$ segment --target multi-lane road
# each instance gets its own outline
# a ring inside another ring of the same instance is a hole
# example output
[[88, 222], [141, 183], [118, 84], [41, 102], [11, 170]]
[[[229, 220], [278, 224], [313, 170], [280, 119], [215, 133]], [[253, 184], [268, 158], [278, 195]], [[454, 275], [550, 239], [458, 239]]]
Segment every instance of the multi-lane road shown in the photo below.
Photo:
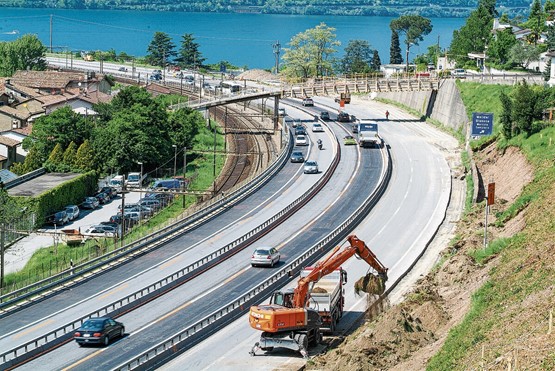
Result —
[[[105, 348], [80, 348], [71, 341], [19, 367], [23, 369], [47, 370], [62, 369], [112, 369], [233, 300], [302, 254], [325, 235], [339, 226], [378, 185], [384, 166], [384, 150], [343, 145], [343, 137], [349, 133], [350, 126], [329, 121], [325, 133], [312, 133], [308, 127], [311, 145], [301, 149], [309, 159], [318, 161], [321, 172], [315, 175], [303, 174], [301, 164], [289, 163], [261, 189], [214, 219], [179, 237], [167, 242], [164, 246], [66, 291], [4, 318], [0, 322], [0, 349], [7, 349], [25, 342], [172, 273], [243, 235], [274, 215], [310, 189], [324, 174], [336, 156], [341, 155], [339, 165], [326, 185], [305, 205], [283, 223], [263, 235], [251, 246], [238, 252], [215, 267], [199, 274], [186, 283], [167, 293], [117, 318], [125, 323], [127, 336]], [[387, 190], [362, 224], [353, 231], [370, 246], [384, 264], [389, 268], [390, 283], [395, 282], [421, 253], [443, 219], [450, 195], [450, 170], [441, 152], [430, 142], [452, 141], [449, 137], [399, 112], [396, 116], [404, 120], [394, 121], [396, 115], [390, 107], [392, 121], [380, 123], [380, 132], [391, 152], [393, 171]], [[241, 318], [163, 367], [170, 369], [270, 369], [299, 358], [294, 353], [286, 352], [250, 357], [248, 352], [259, 335], [249, 327], [246, 317]], [[283, 262], [275, 268], [251, 268], [249, 259], [255, 245], [274, 245], [280, 250]], [[351, 104], [348, 112], [358, 117], [381, 118], [386, 110], [377, 103], [368, 101], [363, 104]], [[341, 324], [345, 327], [364, 311], [365, 300], [354, 296], [353, 290], [347, 290], [347, 313]], [[336, 106], [330, 99], [316, 97], [316, 107], [308, 113], [300, 108], [299, 101], [289, 101], [300, 110], [288, 107], [289, 114], [307, 120], [324, 107]], [[353, 259], [345, 265], [352, 283], [369, 268], [363, 262]], [[324, 150], [318, 150], [313, 144], [318, 139], [324, 140]]]

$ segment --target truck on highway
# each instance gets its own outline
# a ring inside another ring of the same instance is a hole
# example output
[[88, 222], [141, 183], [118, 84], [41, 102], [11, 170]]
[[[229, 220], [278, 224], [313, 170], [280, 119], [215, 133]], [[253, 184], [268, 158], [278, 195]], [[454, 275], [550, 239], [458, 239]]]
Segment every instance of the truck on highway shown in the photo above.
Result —
[[357, 124], [358, 134], [358, 142], [361, 147], [371, 146], [375, 146], [379, 147], [382, 141], [379, 135], [378, 130], [378, 125], [376, 122], [368, 120], [358, 120]]
[[[337, 268], [336, 270], [316, 282], [312, 289], [311, 297], [308, 303], [308, 307], [318, 312], [322, 320], [322, 324], [319, 329], [323, 332], [334, 332], [337, 324], [343, 314], [345, 298], [344, 297], [344, 284], [347, 283], [347, 272], [341, 268]], [[313, 271], [314, 267], [306, 267], [301, 272], [300, 278], [306, 277]]]
[[337, 97], [336, 96], [335, 101], [336, 103], [340, 103], [342, 100], [344, 104], [350, 104], [351, 100], [351, 97], [350, 92], [344, 92], [339, 94], [341, 95]]

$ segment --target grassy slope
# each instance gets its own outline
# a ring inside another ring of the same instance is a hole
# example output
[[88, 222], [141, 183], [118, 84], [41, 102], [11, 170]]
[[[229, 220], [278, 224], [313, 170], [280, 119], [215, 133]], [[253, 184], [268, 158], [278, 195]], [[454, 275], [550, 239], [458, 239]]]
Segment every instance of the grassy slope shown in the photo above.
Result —
[[[499, 255], [498, 265], [490, 271], [490, 280], [474, 294], [471, 308], [462, 323], [451, 330], [443, 347], [431, 360], [427, 368], [431, 370], [444, 370], [477, 368], [482, 366], [507, 368], [508, 359], [517, 360], [518, 367], [533, 369], [555, 369], [555, 342], [552, 336], [546, 336], [549, 313], [555, 300], [553, 285], [555, 281], [554, 256], [553, 252], [555, 245], [555, 169], [553, 165], [555, 157], [555, 128], [551, 127], [528, 138], [520, 137], [512, 139], [509, 144], [520, 148], [535, 168], [535, 179], [524, 190], [521, 196], [511, 205], [507, 205], [506, 212], [502, 215], [505, 222], [519, 213], [524, 211], [526, 226], [523, 231], [509, 238], [492, 242], [490, 249], [486, 254]], [[461, 94], [469, 112], [477, 111], [498, 113], [500, 103], [495, 99], [506, 86], [468, 84], [460, 84]], [[483, 253], [475, 252], [474, 257], [479, 264], [486, 258]], [[484, 350], [484, 360], [480, 358]]]

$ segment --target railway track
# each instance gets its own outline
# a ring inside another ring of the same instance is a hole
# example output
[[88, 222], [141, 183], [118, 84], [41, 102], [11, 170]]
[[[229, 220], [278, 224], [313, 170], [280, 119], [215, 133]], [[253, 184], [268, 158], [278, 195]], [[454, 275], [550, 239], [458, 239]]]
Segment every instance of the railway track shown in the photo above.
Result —
[[[214, 185], [213, 195], [225, 193], [263, 170], [272, 160], [272, 154], [277, 153], [274, 142], [272, 140], [273, 131], [269, 120], [264, 123], [262, 114], [250, 108], [241, 107], [235, 103], [209, 110], [210, 115], [223, 129], [226, 144], [225, 148], [226, 162]], [[185, 95], [191, 98], [199, 97], [190, 91], [185, 91], [180, 87], [166, 86], [172, 93]]]

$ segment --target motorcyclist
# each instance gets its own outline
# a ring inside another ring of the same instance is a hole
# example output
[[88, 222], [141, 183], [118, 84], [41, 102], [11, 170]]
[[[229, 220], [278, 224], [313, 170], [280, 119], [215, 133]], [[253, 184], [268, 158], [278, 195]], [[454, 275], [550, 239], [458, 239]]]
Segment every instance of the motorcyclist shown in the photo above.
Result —
[[323, 146], [322, 141], [323, 140], [319, 139], [317, 140], [318, 148], [321, 150]]

